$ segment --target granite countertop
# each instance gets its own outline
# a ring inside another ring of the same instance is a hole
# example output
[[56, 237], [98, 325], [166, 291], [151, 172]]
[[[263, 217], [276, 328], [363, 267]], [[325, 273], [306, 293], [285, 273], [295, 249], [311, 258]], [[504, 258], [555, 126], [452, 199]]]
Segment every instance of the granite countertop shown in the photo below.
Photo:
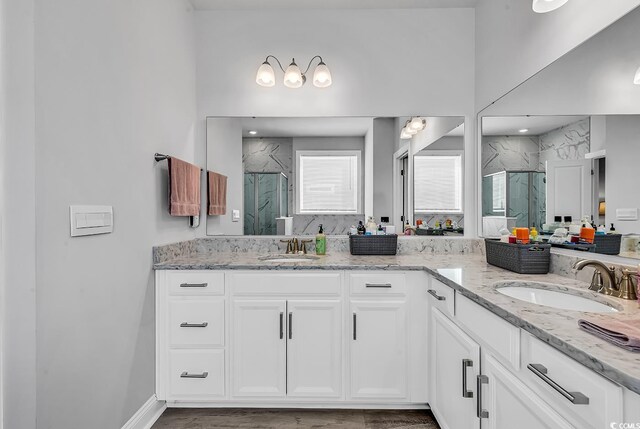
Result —
[[[329, 254], [318, 259], [294, 263], [290, 262], [282, 263], [260, 260], [265, 254], [239, 252], [235, 253], [216, 253], [173, 259], [153, 265], [156, 270], [206, 270], [210, 269], [275, 270], [424, 270], [465, 296], [514, 325], [523, 329], [594, 371], [640, 395], [640, 353], [632, 353], [608, 343], [578, 328], [578, 319], [585, 318], [596, 321], [611, 319], [625, 320], [638, 318], [640, 306], [636, 301], [628, 301], [596, 294], [586, 289], [587, 283], [554, 274], [540, 275], [521, 275], [488, 265], [483, 254], [413, 254], [393, 256], [353, 256], [347, 253]], [[619, 309], [618, 313], [600, 314], [556, 309], [520, 301], [497, 292], [495, 284], [503, 281], [531, 281], [547, 283], [551, 289], [559, 287], [576, 294], [591, 296], [601, 301], [606, 300]]]

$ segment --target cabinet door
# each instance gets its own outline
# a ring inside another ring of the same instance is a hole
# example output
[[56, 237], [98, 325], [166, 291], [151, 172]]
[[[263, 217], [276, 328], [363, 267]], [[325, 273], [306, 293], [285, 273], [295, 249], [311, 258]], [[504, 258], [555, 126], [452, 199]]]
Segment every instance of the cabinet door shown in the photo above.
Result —
[[405, 301], [351, 301], [350, 366], [351, 377], [350, 396], [355, 399], [371, 399], [376, 398], [383, 399], [406, 398], [407, 394], [406, 318]]
[[287, 394], [291, 397], [314, 397], [337, 398], [341, 397], [342, 391], [341, 336], [341, 303], [337, 300], [319, 300], [293, 301], [287, 303], [288, 318], [287, 335], [288, 339], [287, 352]]
[[285, 301], [253, 300], [239, 300], [234, 302], [233, 309], [233, 321], [231, 337], [233, 344], [231, 358], [231, 377], [233, 397], [284, 397], [286, 393], [286, 325], [285, 316], [286, 308]]
[[483, 372], [486, 377], [486, 384], [481, 385], [481, 395], [478, 403], [480, 408], [488, 414], [482, 419], [483, 428], [496, 429], [571, 429], [575, 428], [550, 407], [537, 395], [505, 368], [494, 358], [490, 355], [486, 355], [483, 364]]
[[480, 365], [480, 346], [467, 335], [438, 309], [431, 307], [431, 331], [429, 348], [430, 352], [430, 406], [442, 429], [479, 429], [480, 421], [476, 414], [476, 381]]

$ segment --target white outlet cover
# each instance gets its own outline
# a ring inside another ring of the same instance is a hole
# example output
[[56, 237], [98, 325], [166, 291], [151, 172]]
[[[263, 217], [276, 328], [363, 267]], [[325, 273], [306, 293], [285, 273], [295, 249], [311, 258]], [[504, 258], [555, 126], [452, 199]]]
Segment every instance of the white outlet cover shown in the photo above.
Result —
[[113, 232], [113, 207], [111, 206], [72, 205], [70, 208], [70, 231], [71, 237], [92, 235], [101, 234], [105, 234]]
[[621, 209], [616, 209], [616, 219], [619, 221], [637, 221], [638, 219], [638, 209], [636, 208], [619, 208]]

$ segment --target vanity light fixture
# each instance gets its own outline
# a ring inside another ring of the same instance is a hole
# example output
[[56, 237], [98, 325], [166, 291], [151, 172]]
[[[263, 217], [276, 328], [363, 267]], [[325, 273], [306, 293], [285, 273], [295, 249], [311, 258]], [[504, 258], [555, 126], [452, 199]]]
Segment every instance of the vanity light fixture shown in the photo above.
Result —
[[317, 55], [312, 58], [304, 72], [299, 68], [294, 59], [285, 70], [278, 58], [272, 55], [268, 55], [257, 71], [256, 79], [256, 83], [261, 86], [268, 87], [273, 87], [275, 84], [275, 73], [273, 68], [269, 62], [270, 58], [274, 59], [284, 74], [283, 82], [286, 87], [293, 88], [300, 88], [307, 80], [306, 76], [314, 60], [318, 58], [319, 62], [315, 68], [313, 75], [313, 85], [320, 88], [329, 87], [332, 83], [332, 78], [330, 70], [324, 62], [321, 56]]
[[529, 131], [528, 129], [521, 129], [520, 128], [519, 133], [525, 133]]
[[640, 66], [636, 71], [634, 79], [634, 84], [639, 85], [640, 85]]
[[423, 130], [426, 126], [426, 120], [421, 117], [414, 117], [406, 121], [405, 126], [401, 129], [400, 139], [410, 139], [414, 135]]
[[569, 1], [567, 0], [533, 0], [532, 7], [533, 11], [537, 13], [547, 13], [555, 10], [561, 7]]

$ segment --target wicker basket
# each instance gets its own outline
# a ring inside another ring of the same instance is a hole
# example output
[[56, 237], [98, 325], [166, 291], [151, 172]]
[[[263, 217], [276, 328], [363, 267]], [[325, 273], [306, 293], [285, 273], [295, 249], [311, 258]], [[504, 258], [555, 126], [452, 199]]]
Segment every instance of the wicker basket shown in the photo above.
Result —
[[611, 255], [619, 255], [621, 248], [621, 242], [622, 234], [608, 234], [604, 235], [600, 234], [596, 234], [594, 237], [594, 243], [596, 246], [595, 252], [597, 253]]
[[416, 235], [425, 236], [443, 236], [445, 231], [446, 230], [440, 229], [415, 228], [417, 229], [415, 231]]
[[485, 239], [486, 249], [486, 257], [489, 264], [503, 268], [521, 274], [546, 274], [549, 272], [550, 257], [550, 250], [551, 246], [547, 244], [515, 244], [505, 243], [498, 240], [489, 239]]
[[397, 244], [398, 236], [395, 234], [390, 234], [388, 235], [350, 235], [349, 244], [350, 242], [350, 253], [353, 255], [397, 255]]

